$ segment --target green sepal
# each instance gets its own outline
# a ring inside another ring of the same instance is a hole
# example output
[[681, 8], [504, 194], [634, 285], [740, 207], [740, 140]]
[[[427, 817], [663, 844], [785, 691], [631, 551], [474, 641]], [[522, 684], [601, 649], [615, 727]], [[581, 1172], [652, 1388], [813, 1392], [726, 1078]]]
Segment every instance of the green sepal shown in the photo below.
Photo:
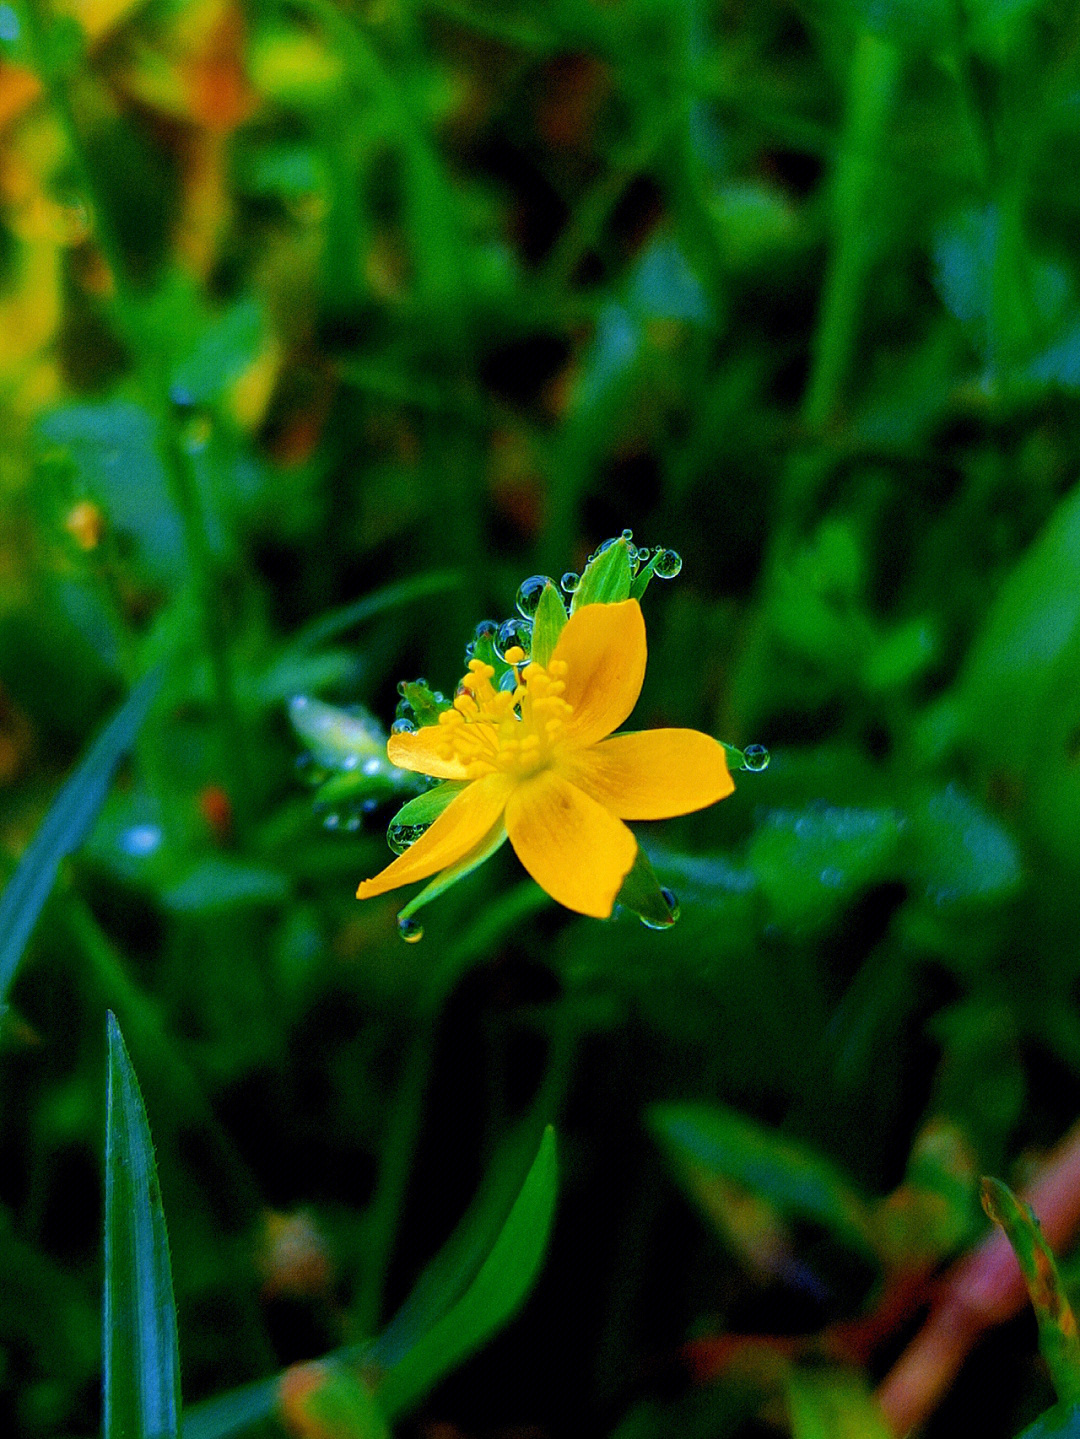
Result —
[[399, 691], [405, 701], [411, 706], [416, 723], [420, 728], [437, 723], [440, 714], [451, 707], [451, 702], [434, 692], [425, 684], [414, 681], [399, 684]]
[[625, 878], [616, 898], [616, 903], [631, 911], [651, 927], [669, 928], [676, 922], [650, 862], [643, 850], [639, 847], [632, 867]]
[[473, 657], [492, 667], [494, 674], [492, 678], [492, 684], [497, 688], [502, 677], [511, 667], [496, 653], [493, 638], [483, 638], [475, 640]]
[[648, 563], [641, 568], [633, 578], [630, 591], [630, 598], [636, 599], [640, 602], [654, 574], [657, 561], [663, 549], [657, 548]]
[[583, 572], [580, 583], [573, 597], [572, 606], [573, 612], [587, 603], [616, 603], [628, 599], [631, 593], [632, 573], [629, 559], [627, 542], [620, 537], [592, 558]]
[[453, 865], [437, 874], [398, 914], [398, 921], [406, 920], [486, 861], [500, 848], [507, 838], [505, 827], [500, 823], [490, 833]]
[[561, 596], [554, 584], [549, 583], [544, 587], [534, 616], [531, 655], [532, 660], [545, 667], [549, 662], [559, 637], [567, 622], [567, 613]]
[[981, 1182], [981, 1196], [983, 1207], [989, 1218], [1003, 1230], [1013, 1250], [1024, 1279], [1038, 1323], [1039, 1345], [1060, 1403], [1068, 1406], [1080, 1402], [1080, 1341], [1074, 1316], [1052, 1253], [1029, 1206], [1022, 1204], [1005, 1184], [993, 1178], [984, 1177]]
[[390, 822], [390, 826], [399, 825], [429, 825], [437, 819], [456, 796], [461, 793], [470, 781], [445, 781], [411, 799], [399, 809]]

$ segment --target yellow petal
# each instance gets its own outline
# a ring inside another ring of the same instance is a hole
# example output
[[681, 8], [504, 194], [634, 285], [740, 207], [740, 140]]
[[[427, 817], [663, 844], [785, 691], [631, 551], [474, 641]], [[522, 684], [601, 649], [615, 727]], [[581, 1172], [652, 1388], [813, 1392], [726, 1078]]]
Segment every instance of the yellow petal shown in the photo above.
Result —
[[567, 752], [561, 757], [560, 770], [565, 777], [621, 819], [646, 820], [667, 818], [692, 812], [722, 800], [734, 790], [723, 746], [710, 736], [690, 729], [660, 729], [615, 735], [587, 749]]
[[511, 843], [524, 868], [547, 893], [570, 910], [597, 917], [609, 917], [617, 893], [634, 861], [638, 845], [629, 829], [602, 806], [553, 770], [547, 770], [516, 786], [507, 802], [505, 822]]
[[456, 863], [487, 836], [499, 820], [513, 782], [506, 775], [494, 774], [468, 785], [448, 806], [419, 839], [376, 876], [359, 884], [357, 898], [365, 899], [425, 878]]
[[462, 761], [458, 757], [445, 758], [441, 745], [437, 749], [434, 740], [445, 738], [445, 731], [436, 725], [422, 726], [415, 731], [390, 735], [387, 746], [387, 754], [391, 763], [403, 769], [444, 779], [466, 779], [470, 777]]
[[590, 745], [612, 732], [628, 717], [637, 701], [644, 678], [647, 651], [645, 628], [640, 606], [635, 599], [617, 603], [584, 605], [569, 618], [552, 653], [552, 663], [567, 662], [565, 699], [573, 706], [573, 715], [566, 721], [565, 735], [572, 745]]

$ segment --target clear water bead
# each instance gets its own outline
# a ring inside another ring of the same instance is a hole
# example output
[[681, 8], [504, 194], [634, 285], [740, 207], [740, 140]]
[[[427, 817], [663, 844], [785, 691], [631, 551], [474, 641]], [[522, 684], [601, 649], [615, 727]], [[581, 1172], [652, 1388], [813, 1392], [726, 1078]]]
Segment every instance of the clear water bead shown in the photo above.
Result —
[[421, 940], [424, 932], [422, 924], [414, 918], [401, 916], [398, 920], [398, 930], [401, 937], [406, 943], [415, 943]]
[[532, 624], [530, 620], [522, 617], [514, 616], [500, 624], [495, 640], [495, 649], [500, 658], [504, 658], [507, 651], [518, 646], [527, 656], [530, 652], [532, 639]]
[[569, 571], [564, 573], [561, 579], [560, 584], [563, 591], [568, 594], [574, 594], [580, 586], [581, 580], [580, 576], [577, 572]]
[[745, 747], [743, 751], [743, 769], [752, 772], [760, 772], [765, 770], [770, 762], [770, 752], [766, 747], [760, 744], [752, 744]]
[[680, 917], [680, 907], [676, 896], [672, 890], [662, 886], [660, 892], [669, 911], [669, 917], [663, 921], [659, 921], [640, 916], [641, 923], [647, 928], [655, 930], [665, 930], [671, 927]]
[[401, 824], [391, 823], [387, 830], [387, 845], [398, 855], [402, 854], [426, 832], [428, 825], [424, 824]]
[[659, 552], [654, 562], [654, 572], [657, 577], [663, 579], [673, 579], [681, 572], [683, 562], [679, 553], [671, 549], [666, 549]]
[[521, 615], [531, 620], [536, 612], [545, 587], [552, 582], [546, 575], [533, 575], [523, 581], [517, 592], [516, 605]]
[[414, 721], [407, 717], [400, 717], [395, 720], [391, 726], [391, 734], [398, 734], [411, 733], [416, 731], [417, 727]]

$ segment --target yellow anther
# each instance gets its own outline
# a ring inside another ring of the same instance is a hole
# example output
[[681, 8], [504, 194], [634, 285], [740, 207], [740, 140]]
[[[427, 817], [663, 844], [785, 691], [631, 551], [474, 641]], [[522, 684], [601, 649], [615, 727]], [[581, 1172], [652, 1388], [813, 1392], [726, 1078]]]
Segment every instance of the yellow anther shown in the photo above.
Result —
[[525, 651], [520, 646], [510, 646], [504, 653], [504, 658], [508, 664], [517, 665], [526, 659]]

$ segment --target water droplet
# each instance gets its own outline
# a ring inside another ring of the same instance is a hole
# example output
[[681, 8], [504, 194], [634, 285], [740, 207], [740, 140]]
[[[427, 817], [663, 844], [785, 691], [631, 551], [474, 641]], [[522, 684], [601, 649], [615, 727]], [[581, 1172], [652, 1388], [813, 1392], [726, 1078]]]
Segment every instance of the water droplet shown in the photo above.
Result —
[[769, 750], [761, 744], [752, 744], [745, 747], [743, 754], [743, 769], [752, 772], [762, 772], [769, 766], [771, 756]]
[[498, 622], [491, 620], [483, 620], [476, 625], [474, 632], [475, 641], [494, 640], [499, 628]]
[[407, 717], [400, 717], [395, 720], [391, 726], [391, 734], [402, 734], [416, 732], [417, 726], [413, 720]]
[[391, 823], [387, 830], [387, 843], [394, 853], [400, 855], [419, 839], [426, 831], [429, 825], [423, 824], [403, 824]]
[[169, 392], [169, 397], [173, 405], [180, 410], [187, 410], [194, 406], [195, 402], [194, 396], [186, 387], [179, 385], [173, 385]]
[[401, 937], [407, 943], [416, 943], [422, 939], [424, 932], [422, 924], [414, 918], [401, 916], [398, 920], [398, 930]]
[[474, 641], [470, 641], [465, 648], [465, 663], [467, 668], [468, 663], [475, 655], [475, 650], [476, 646]]
[[379, 773], [382, 767], [382, 762], [378, 757], [372, 756], [364, 760], [362, 767], [363, 774], [369, 776], [373, 776]]
[[560, 583], [561, 587], [565, 593], [572, 594], [576, 592], [580, 585], [581, 581], [580, 575], [577, 572], [569, 571], [563, 574]]
[[641, 923], [647, 928], [655, 930], [666, 930], [677, 921], [680, 915], [680, 908], [677, 898], [672, 890], [662, 886], [660, 892], [669, 910], [669, 917], [665, 920], [659, 921], [640, 916]]
[[324, 816], [323, 821], [323, 827], [328, 830], [336, 830], [339, 826], [341, 817], [337, 812], [331, 811]]
[[683, 562], [681, 557], [676, 551], [669, 549], [660, 551], [655, 560], [654, 572], [657, 577], [663, 579], [673, 579], [680, 573]]
[[499, 627], [495, 640], [495, 649], [500, 658], [504, 658], [506, 651], [516, 646], [523, 650], [527, 656], [531, 648], [532, 634], [532, 623], [528, 619], [515, 616], [507, 620]]
[[395, 719], [415, 722], [415, 712], [412, 706], [408, 700], [402, 699], [398, 701], [395, 710]]
[[363, 814], [371, 814], [375, 812], [379, 806], [379, 802], [376, 798], [370, 797], [362, 801], [361, 808]]
[[510, 669], [504, 673], [499, 682], [498, 686], [499, 690], [510, 692], [516, 688], [518, 683], [518, 677], [515, 669]]
[[621, 533], [621, 538], [628, 543], [633, 540], [633, 531], [629, 528], [625, 528]]
[[157, 825], [147, 824], [138, 824], [124, 831], [120, 838], [120, 845], [124, 852], [133, 857], [142, 858], [154, 853], [162, 841], [162, 831]]
[[355, 813], [350, 815], [345, 824], [345, 828], [349, 833], [354, 833], [360, 829], [362, 822], [361, 816]]
[[545, 587], [552, 582], [546, 575], [533, 575], [523, 581], [517, 592], [516, 605], [521, 615], [528, 619], [532, 619], [536, 612]]

